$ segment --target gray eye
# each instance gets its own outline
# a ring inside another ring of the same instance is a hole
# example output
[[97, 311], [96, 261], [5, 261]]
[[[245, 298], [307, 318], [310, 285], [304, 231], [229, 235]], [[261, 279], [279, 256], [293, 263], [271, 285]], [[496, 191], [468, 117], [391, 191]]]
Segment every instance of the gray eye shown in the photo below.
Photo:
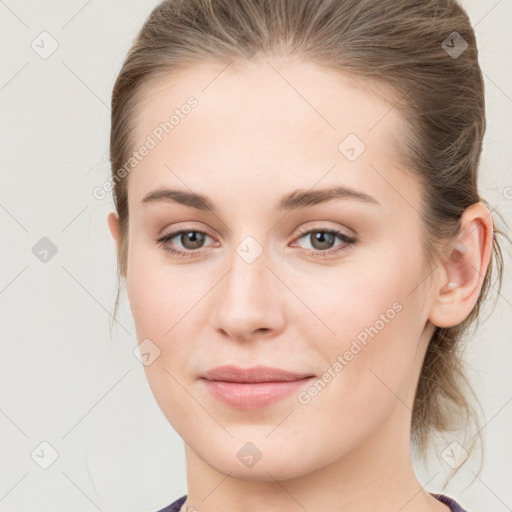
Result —
[[314, 250], [324, 250], [332, 248], [335, 242], [336, 236], [330, 233], [323, 231], [312, 231], [309, 235], [309, 239], [312, 245]]
[[201, 248], [201, 247], [205, 240], [206, 234], [196, 231], [187, 231], [177, 235], [180, 242], [184, 248], [191, 250], [195, 250]]

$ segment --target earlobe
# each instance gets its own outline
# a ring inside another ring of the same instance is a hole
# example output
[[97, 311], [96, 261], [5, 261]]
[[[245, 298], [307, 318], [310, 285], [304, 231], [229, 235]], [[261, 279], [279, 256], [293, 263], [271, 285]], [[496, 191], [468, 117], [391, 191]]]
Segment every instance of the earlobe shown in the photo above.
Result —
[[483, 282], [492, 253], [493, 229], [492, 217], [488, 209], [482, 202], [471, 205], [462, 215], [460, 232], [456, 239], [451, 243], [449, 253], [441, 263], [439, 277], [434, 283], [434, 295], [429, 320], [438, 327], [449, 327], [457, 325], [466, 319], [471, 312], [479, 297]]
[[116, 244], [117, 245], [118, 245], [119, 237], [119, 220], [115, 212], [111, 212], [108, 216], [108, 223], [109, 229], [114, 240]]

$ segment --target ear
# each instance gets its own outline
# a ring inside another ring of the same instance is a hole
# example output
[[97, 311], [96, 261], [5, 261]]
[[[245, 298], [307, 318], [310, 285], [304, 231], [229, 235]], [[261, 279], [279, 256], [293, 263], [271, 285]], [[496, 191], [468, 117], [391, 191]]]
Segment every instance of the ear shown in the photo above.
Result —
[[493, 222], [491, 213], [483, 203], [479, 202], [467, 208], [461, 218], [461, 226], [459, 235], [451, 244], [449, 254], [445, 256], [438, 267], [438, 278], [434, 280], [433, 299], [429, 316], [430, 322], [439, 327], [449, 327], [457, 325], [466, 319], [471, 312], [478, 299], [486, 272], [492, 255], [493, 241]]
[[108, 216], [108, 223], [109, 229], [114, 240], [116, 244], [116, 246], [118, 246], [119, 238], [119, 220], [115, 212], [111, 212]]

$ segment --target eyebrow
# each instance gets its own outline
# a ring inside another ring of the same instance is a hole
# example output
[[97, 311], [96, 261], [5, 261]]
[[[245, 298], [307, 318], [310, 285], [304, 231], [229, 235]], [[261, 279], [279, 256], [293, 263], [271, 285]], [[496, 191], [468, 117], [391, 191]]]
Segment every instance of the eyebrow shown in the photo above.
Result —
[[[278, 211], [288, 211], [310, 207], [336, 199], [343, 199], [352, 198], [370, 204], [382, 206], [379, 201], [373, 197], [367, 194], [345, 186], [334, 186], [328, 188], [313, 190], [297, 190], [281, 197], [276, 207]], [[213, 203], [207, 196], [193, 192], [183, 190], [161, 187], [152, 191], [145, 195], [141, 202], [142, 206], [150, 203], [164, 201], [169, 201], [184, 205], [202, 211], [217, 214], [218, 210]]]

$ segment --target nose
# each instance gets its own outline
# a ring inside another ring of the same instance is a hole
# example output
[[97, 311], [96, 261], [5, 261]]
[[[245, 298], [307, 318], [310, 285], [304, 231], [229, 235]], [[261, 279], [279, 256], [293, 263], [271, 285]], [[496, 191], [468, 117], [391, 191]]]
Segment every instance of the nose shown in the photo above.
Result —
[[223, 335], [238, 340], [245, 340], [258, 335], [267, 337], [274, 336], [284, 328], [285, 318], [284, 306], [285, 292], [283, 285], [268, 266], [270, 262], [265, 249], [255, 260], [251, 262], [238, 254], [234, 254], [231, 267], [227, 274], [217, 287], [217, 295], [214, 302], [215, 306], [214, 319], [215, 328], [221, 331]]

